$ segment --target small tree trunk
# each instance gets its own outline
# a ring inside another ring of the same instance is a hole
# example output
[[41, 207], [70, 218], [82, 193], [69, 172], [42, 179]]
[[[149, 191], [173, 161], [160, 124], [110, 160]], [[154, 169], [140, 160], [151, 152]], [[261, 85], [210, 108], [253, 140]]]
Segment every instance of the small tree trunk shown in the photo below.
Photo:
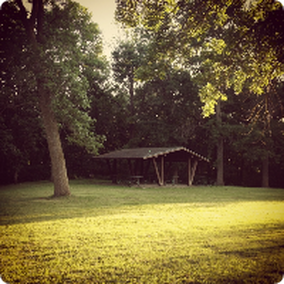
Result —
[[224, 175], [223, 158], [223, 149], [224, 151], [223, 139], [221, 138], [218, 139], [217, 152], [217, 180], [216, 184], [219, 186], [223, 186], [224, 184], [224, 178], [223, 180]]
[[262, 161], [262, 187], [264, 187], [268, 188], [269, 186], [269, 158], [268, 153], [266, 153]]
[[15, 169], [14, 176], [14, 183], [17, 184], [18, 183], [19, 169]]
[[66, 166], [65, 160], [61, 143], [58, 126], [54, 113], [52, 109], [51, 100], [49, 93], [48, 95], [39, 85], [40, 105], [41, 113], [47, 141], [48, 145], [49, 152], [51, 160], [52, 175], [54, 186], [54, 197], [67, 196], [71, 194], [70, 192]]
[[131, 73], [129, 77], [129, 86], [130, 102], [130, 108], [131, 116], [135, 115], [134, 114], [134, 74], [133, 67], [132, 65], [131, 72]]
[[[218, 137], [217, 150], [217, 177], [216, 184], [219, 186], [223, 186], [224, 184], [224, 173], [223, 158], [224, 146], [223, 141], [223, 137], [220, 135], [219, 139]], [[221, 104], [220, 100], [219, 100], [216, 107], [216, 114], [217, 126], [221, 127], [222, 118], [221, 117]]]

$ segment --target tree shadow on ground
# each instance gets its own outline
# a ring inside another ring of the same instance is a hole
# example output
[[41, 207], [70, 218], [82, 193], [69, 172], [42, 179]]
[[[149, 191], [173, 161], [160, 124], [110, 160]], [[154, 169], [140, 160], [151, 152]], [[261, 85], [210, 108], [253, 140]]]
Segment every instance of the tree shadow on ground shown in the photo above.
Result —
[[4, 225], [37, 222], [50, 221], [60, 219], [65, 219], [85, 217], [92, 217], [116, 214], [121, 208], [135, 206], [170, 204], [187, 204], [191, 207], [195, 208], [202, 207], [221, 207], [231, 203], [242, 202], [273, 201], [284, 201], [284, 189], [270, 189], [256, 188], [201, 186], [194, 186], [190, 187], [182, 186], [168, 186], [162, 187], [156, 186], [136, 187], [120, 186], [90, 180], [76, 181], [71, 183], [71, 188], [72, 196], [56, 198], [49, 195], [52, 183], [30, 183], [17, 186], [8, 186], [0, 190], [0, 225]]

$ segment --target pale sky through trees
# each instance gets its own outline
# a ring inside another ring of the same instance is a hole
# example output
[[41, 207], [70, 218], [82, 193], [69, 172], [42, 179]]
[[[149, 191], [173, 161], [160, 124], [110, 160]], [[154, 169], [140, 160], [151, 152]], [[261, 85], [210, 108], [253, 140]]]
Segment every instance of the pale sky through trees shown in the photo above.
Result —
[[[92, 13], [92, 20], [99, 25], [99, 28], [102, 33], [103, 37], [103, 44], [104, 54], [110, 59], [111, 52], [115, 44], [115, 38], [121, 37], [123, 33], [121, 30], [119, 31], [118, 24], [115, 23], [114, 15], [116, 6], [115, 0], [73, 0], [79, 3], [84, 7], [88, 8], [88, 11]], [[0, 0], [0, 9], [2, 4], [8, 0]]]
[[115, 38], [121, 37], [123, 33], [119, 28], [118, 24], [115, 23], [114, 15], [116, 6], [115, 0], [75, 0], [79, 3], [84, 7], [88, 8], [88, 11], [92, 13], [93, 22], [97, 23], [102, 33], [104, 42], [103, 43], [104, 52], [110, 59], [111, 52], [115, 44]]

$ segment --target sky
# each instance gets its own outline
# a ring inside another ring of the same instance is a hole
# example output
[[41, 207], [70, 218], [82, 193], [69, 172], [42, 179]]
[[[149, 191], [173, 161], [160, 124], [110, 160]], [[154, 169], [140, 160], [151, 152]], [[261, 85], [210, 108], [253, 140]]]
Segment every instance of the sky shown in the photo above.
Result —
[[118, 24], [115, 23], [114, 17], [116, 5], [114, 0], [74, 0], [88, 9], [92, 14], [92, 20], [99, 25], [99, 29], [101, 30], [103, 38], [103, 42], [104, 54], [110, 58], [112, 47], [114, 47], [115, 42], [115, 38], [122, 37], [123, 32], [119, 28]]
[[[84, 7], [88, 8], [88, 11], [92, 13], [92, 18], [93, 22], [97, 23], [102, 33], [104, 42], [103, 43], [104, 53], [109, 59], [111, 54], [112, 48], [115, 43], [115, 38], [122, 37], [123, 33], [121, 29], [119, 32], [118, 24], [115, 24], [114, 16], [116, 5], [114, 0], [73, 0], [79, 3]], [[4, 2], [9, 0], [0, 0], [0, 9]]]

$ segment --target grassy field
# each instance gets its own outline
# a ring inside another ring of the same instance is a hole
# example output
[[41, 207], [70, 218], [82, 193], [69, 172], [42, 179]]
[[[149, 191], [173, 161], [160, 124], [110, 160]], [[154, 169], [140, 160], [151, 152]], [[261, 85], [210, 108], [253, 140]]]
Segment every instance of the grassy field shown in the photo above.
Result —
[[47, 198], [53, 193], [52, 184], [47, 182], [37, 183], [30, 183], [0, 188], [0, 274], [3, 280], [9, 283], [144, 283], [267, 283], [272, 284], [280, 281], [284, 272], [284, 189], [275, 189], [224, 187], [132, 187], [114, 186], [85, 180], [71, 182], [72, 196], [64, 198]]

